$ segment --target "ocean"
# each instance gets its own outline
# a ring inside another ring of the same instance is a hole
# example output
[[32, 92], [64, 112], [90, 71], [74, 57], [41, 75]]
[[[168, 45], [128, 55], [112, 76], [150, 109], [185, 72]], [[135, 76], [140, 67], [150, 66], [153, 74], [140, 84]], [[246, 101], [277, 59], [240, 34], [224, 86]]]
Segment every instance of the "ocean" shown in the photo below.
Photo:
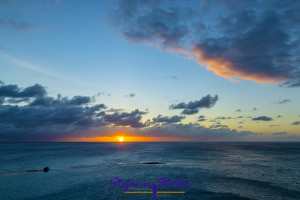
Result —
[[[194, 200], [219, 199], [223, 200], [252, 199], [279, 200], [300, 199], [300, 143], [250, 142], [175, 142], [171, 143], [0, 143], [0, 200], [17, 200], [26, 199], [30, 200], [91, 199], [95, 200], [104, 199], [139, 199], [181, 199]], [[129, 183], [150, 183], [147, 187], [133, 186], [128, 188], [127, 192], [138, 192], [136, 193], [124, 193], [125, 185]], [[159, 180], [169, 180], [170, 185], [160, 185]], [[50, 172], [34, 171], [42, 169], [49, 166]], [[122, 179], [120, 186], [114, 183], [115, 178]], [[162, 164], [143, 164], [148, 162], [158, 162]], [[157, 186], [155, 195], [151, 184]]]

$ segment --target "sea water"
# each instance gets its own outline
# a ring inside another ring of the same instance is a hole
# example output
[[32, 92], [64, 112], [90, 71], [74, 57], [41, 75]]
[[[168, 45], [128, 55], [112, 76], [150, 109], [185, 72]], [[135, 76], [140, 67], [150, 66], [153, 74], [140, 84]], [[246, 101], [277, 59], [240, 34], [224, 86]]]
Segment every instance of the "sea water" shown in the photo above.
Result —
[[[45, 199], [49, 200], [74, 199], [176, 199], [198, 200], [203, 199], [256, 199], [277, 200], [300, 199], [300, 143], [247, 142], [243, 143], [239, 142], [175, 142], [173, 143], [0, 143], [0, 199], [7, 200], [31, 199], [36, 200]], [[158, 193], [154, 196], [151, 188], [129, 187], [127, 191], [144, 192], [149, 193], [124, 193], [124, 187], [119, 186], [113, 187], [112, 178], [117, 178], [134, 183], [157, 183], [157, 179], [164, 178], [171, 182], [179, 181], [188, 183], [188, 187], [165, 186], [157, 189], [157, 191], [170, 192], [185, 192], [183, 193]], [[48, 173], [40, 171], [34, 172], [26, 170], [40, 170], [47, 166], [51, 169]], [[164, 164], [142, 164], [147, 162], [158, 162]]]

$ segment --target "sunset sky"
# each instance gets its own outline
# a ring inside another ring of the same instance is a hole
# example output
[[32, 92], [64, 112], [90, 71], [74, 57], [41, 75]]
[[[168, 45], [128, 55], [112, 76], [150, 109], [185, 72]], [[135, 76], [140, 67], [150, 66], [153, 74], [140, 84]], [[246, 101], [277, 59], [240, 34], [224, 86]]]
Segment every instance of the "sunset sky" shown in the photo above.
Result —
[[124, 141], [295, 141], [300, 141], [300, 22], [300, 1], [294, 1], [161, 1], [58, 1], [17, 1], [1, 0], [0, 6], [0, 141], [118, 141], [118, 137], [124, 136]]

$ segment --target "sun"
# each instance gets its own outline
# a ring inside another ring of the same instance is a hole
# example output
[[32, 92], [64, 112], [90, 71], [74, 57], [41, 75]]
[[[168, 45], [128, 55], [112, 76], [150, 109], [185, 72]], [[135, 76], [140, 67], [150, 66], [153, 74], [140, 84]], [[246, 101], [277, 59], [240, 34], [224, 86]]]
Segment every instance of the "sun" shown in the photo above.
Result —
[[124, 138], [123, 137], [119, 137], [119, 142], [123, 142], [124, 140]]

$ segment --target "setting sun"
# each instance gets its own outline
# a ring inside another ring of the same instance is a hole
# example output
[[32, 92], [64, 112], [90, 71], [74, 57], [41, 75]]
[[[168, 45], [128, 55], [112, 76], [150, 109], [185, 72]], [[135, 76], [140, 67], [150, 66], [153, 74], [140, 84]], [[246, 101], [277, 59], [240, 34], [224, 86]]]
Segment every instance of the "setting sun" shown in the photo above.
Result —
[[123, 137], [119, 137], [119, 142], [123, 142], [124, 138]]

